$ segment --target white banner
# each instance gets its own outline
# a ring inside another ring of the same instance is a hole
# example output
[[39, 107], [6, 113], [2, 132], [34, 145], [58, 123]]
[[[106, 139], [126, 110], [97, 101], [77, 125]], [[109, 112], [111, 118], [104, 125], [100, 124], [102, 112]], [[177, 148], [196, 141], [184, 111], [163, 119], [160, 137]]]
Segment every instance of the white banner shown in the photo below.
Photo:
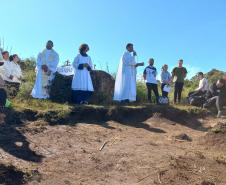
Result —
[[57, 70], [57, 72], [61, 74], [61, 75], [68, 76], [74, 75], [74, 70], [72, 66], [61, 66], [63, 67], [58, 67]]

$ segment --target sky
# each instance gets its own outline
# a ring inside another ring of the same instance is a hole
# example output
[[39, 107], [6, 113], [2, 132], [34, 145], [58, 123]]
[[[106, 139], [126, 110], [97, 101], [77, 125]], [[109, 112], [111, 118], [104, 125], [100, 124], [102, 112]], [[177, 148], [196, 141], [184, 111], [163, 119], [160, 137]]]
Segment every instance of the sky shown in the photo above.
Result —
[[[168, 64], [170, 69], [176, 66], [180, 58], [184, 59], [184, 64], [188, 69], [188, 77], [192, 77], [199, 71], [207, 72], [214, 68], [226, 71], [226, 0], [128, 0], [42, 0], [0, 0], [0, 5], [1, 9], [0, 14], [1, 19], [0, 32], [0, 38], [5, 41], [5, 48], [20, 55], [23, 59], [32, 57], [36, 57], [38, 53], [44, 49], [47, 40], [52, 40], [54, 43], [54, 49], [59, 53], [61, 64], [68, 59], [72, 62], [78, 51], [80, 44], [85, 43], [89, 44], [90, 48], [89, 54], [97, 69], [107, 70], [107, 65], [111, 73], [116, 73], [120, 58], [125, 50], [126, 44], [130, 42], [134, 44], [134, 47], [138, 54], [137, 61], [147, 63], [149, 58], [155, 58], [155, 65], [160, 73], [162, 64]], [[140, 75], [145, 67], [140, 67], [137, 71]]]

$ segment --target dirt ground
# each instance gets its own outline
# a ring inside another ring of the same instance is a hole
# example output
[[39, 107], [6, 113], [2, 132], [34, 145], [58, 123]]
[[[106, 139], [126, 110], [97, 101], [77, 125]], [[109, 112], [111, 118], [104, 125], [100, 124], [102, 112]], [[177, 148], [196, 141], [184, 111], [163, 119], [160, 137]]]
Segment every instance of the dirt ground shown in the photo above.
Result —
[[0, 125], [0, 184], [9, 185], [19, 185], [23, 184], [34, 185], [226, 185], [226, 154], [225, 133], [218, 128], [210, 132], [210, 128], [226, 120], [218, 119], [211, 116], [207, 116], [202, 118], [196, 118], [191, 116], [183, 119], [177, 115], [171, 115], [171, 118], [177, 116], [174, 120], [163, 114], [157, 113], [153, 113], [142, 120], [138, 119], [113, 120], [97, 121], [77, 121], [68, 119], [68, 121], [61, 124], [51, 124], [47, 121], [40, 119], [13, 123], [5, 122]]

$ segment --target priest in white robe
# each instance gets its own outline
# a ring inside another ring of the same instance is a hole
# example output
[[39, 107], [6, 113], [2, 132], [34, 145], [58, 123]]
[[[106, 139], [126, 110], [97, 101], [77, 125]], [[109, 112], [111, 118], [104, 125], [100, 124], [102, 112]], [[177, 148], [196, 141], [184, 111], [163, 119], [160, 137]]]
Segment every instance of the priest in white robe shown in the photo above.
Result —
[[92, 80], [90, 74], [90, 73], [93, 68], [93, 65], [90, 56], [86, 55], [89, 50], [89, 46], [86, 44], [82, 44], [79, 49], [79, 53], [74, 60], [73, 64], [74, 70], [75, 75], [74, 73], [72, 84], [72, 99], [73, 103], [78, 104], [88, 104], [88, 101], [92, 95], [94, 90]]
[[114, 93], [114, 98], [112, 98], [116, 101], [125, 102], [131, 102], [136, 101], [136, 69], [138, 66], [145, 65], [142, 63], [136, 63], [135, 56], [136, 58], [136, 53], [133, 48], [133, 44], [129, 43], [126, 47], [127, 50], [123, 55], [119, 64], [118, 71], [116, 77]]
[[59, 62], [59, 56], [56, 51], [53, 50], [53, 46], [54, 46], [52, 41], [48, 41], [46, 45], [46, 49], [38, 55], [36, 66], [36, 80], [31, 94], [33, 98], [41, 99], [45, 99], [49, 98], [49, 88], [53, 79], [54, 79], [56, 70], [57, 70], [57, 66]]

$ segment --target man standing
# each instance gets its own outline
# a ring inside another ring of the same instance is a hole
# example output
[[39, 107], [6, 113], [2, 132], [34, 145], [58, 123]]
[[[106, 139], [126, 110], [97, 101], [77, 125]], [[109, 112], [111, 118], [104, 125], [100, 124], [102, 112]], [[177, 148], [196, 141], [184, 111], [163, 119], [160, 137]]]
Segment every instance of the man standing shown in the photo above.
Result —
[[174, 103], [177, 103], [177, 99], [179, 104], [181, 101], [181, 96], [183, 89], [184, 83], [184, 79], [185, 79], [187, 75], [187, 71], [185, 67], [183, 67], [183, 61], [181, 58], [179, 61], [178, 67], [175, 67], [172, 72], [172, 76], [173, 82], [175, 82], [174, 100]]
[[135, 58], [136, 54], [137, 55], [135, 51], [134, 52], [133, 44], [129, 43], [126, 47], [127, 50], [123, 55], [119, 64], [118, 70], [115, 83], [114, 98], [112, 98], [116, 101], [127, 102], [131, 102], [136, 101], [136, 67], [137, 67], [145, 64], [141, 63], [136, 63]]
[[49, 97], [49, 88], [53, 79], [54, 79], [56, 70], [57, 70], [57, 66], [59, 62], [59, 57], [57, 53], [53, 50], [53, 46], [54, 46], [52, 41], [48, 41], [46, 45], [46, 49], [38, 55], [36, 67], [36, 79], [34, 87], [31, 94], [33, 98], [44, 99], [50, 98]]
[[153, 66], [154, 64], [154, 59], [152, 58], [150, 59], [149, 60], [149, 66], [146, 67], [143, 73], [144, 80], [146, 81], [146, 84], [148, 92], [148, 100], [151, 104], [152, 102], [152, 98], [151, 100], [152, 96], [152, 91], [154, 92], [156, 99], [156, 103], [158, 104], [159, 95], [158, 90], [158, 83], [156, 78], [157, 76], [157, 69]]

